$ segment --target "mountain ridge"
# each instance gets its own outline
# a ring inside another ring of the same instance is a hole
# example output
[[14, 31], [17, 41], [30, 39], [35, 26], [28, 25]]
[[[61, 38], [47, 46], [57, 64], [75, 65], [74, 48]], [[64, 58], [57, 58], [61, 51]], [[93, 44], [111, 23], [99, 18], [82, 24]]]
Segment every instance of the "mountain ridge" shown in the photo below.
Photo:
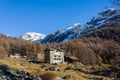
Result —
[[91, 20], [86, 23], [87, 24], [82, 25], [79, 23], [73, 24], [75, 25], [71, 25], [67, 28], [69, 29], [67, 29], [61, 33], [59, 33], [59, 36], [54, 34], [55, 35], [51, 34], [47, 35], [46, 38], [45, 38], [40, 42], [44, 43], [57, 42], [64, 42], [74, 39], [81, 37], [82, 37], [84, 32], [88, 32], [94, 30], [103, 29], [101, 28], [108, 27], [106, 26], [111, 24], [114, 25], [120, 25], [120, 14], [119, 16], [120, 10], [115, 9], [111, 8], [108, 9], [103, 11], [99, 13], [97, 13], [99, 14], [91, 19]]
[[[84, 24], [76, 23], [75, 24], [68, 26], [69, 27], [65, 30], [58, 30], [49, 34], [45, 36], [43, 36], [45, 37], [41, 39], [40, 37], [40, 39], [38, 38], [35, 40], [34, 39], [32, 40], [32, 36], [30, 40], [34, 41], [36, 41], [43, 43], [59, 42], [64, 42], [74, 39], [79, 38], [84, 36], [86, 36], [82, 34], [87, 33], [87, 35], [89, 35], [89, 31], [101, 29], [110, 25], [112, 25], [112, 27], [118, 25], [120, 25], [120, 10], [111, 8], [108, 9], [104, 10], [100, 12], [94, 17], [87, 22], [85, 23], [87, 24], [82, 25]], [[25, 39], [28, 40], [30, 39]]]

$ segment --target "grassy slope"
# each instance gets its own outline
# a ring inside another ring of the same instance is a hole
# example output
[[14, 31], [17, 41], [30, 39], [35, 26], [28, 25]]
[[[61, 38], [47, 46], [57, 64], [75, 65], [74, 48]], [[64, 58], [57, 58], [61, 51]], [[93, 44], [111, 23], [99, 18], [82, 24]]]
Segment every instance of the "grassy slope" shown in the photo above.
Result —
[[[35, 64], [28, 61], [24, 59], [9, 58], [5, 58], [7, 59], [0, 59], [0, 62], [5, 64], [11, 67], [16, 68], [20, 70], [23, 70], [28, 72], [35, 76], [41, 75], [42, 74], [46, 72], [52, 72], [56, 74], [58, 75], [56, 76], [61, 76], [62, 77], [68, 75], [72, 75], [73, 78], [68, 80], [88, 80], [88, 77], [93, 76], [97, 77], [101, 77], [102, 76], [98, 76], [89, 74], [85, 74], [85, 73], [72, 70], [65, 70], [67, 71], [63, 70], [69, 65], [66, 64], [55, 65], [49, 64], [44, 64], [46, 67], [45, 68], [41, 68], [41, 66], [42, 64]], [[60, 68], [60, 71], [46, 71], [45, 69], [51, 66], [56, 66]], [[112, 79], [105, 77], [104, 76], [105, 80], [112, 80]], [[73, 64], [70, 65], [71, 67], [72, 65]]]

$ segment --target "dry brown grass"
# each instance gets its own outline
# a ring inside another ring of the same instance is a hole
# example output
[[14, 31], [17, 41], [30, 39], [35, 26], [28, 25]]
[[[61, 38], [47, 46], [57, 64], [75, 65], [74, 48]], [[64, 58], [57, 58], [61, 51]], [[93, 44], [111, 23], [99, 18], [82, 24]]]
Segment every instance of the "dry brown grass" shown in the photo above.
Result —
[[40, 77], [44, 80], [56, 80], [57, 75], [55, 73], [51, 72], [46, 72], [40, 75]]
[[44, 72], [44, 70], [40, 68], [40, 65], [39, 64], [35, 64], [31, 63], [28, 61], [24, 59], [16, 58], [7, 58], [5, 59], [0, 59], [0, 62], [8, 65], [9, 66], [17, 69], [26, 71], [34, 75], [37, 75]]
[[[30, 73], [35, 76], [38, 76], [43, 75], [43, 76], [49, 73], [52, 73], [49, 75], [53, 74], [57, 74], [54, 76], [63, 77], [67, 75], [71, 75], [73, 77], [70, 79], [65, 79], [68, 80], [88, 80], [88, 77], [94, 76], [95, 77], [102, 77], [106, 80], [113, 80], [111, 79], [106, 77], [93, 75], [84, 73], [78, 71], [72, 70], [64, 70], [67, 66], [68, 68], [68, 65], [66, 64], [61, 64], [55, 65], [49, 64], [45, 64], [43, 65], [48, 66], [43, 69], [40, 64], [35, 64], [28, 61], [28, 60], [16, 58], [7, 58], [5, 59], [0, 59], [0, 62], [5, 64], [9, 66], [17, 69], [26, 71]], [[45, 69], [51, 67], [51, 66], [55, 66], [60, 68], [60, 71], [48, 71], [50, 70], [46, 71]], [[69, 66], [75, 66], [74, 65], [74, 64], [69, 64]], [[83, 65], [79, 64], [79, 66], [86, 67]], [[104, 66], [106, 67], [105, 64]], [[97, 65], [96, 67], [98, 67]]]
[[39, 61], [44, 61], [44, 54], [38, 54], [38, 57], [37, 57]]

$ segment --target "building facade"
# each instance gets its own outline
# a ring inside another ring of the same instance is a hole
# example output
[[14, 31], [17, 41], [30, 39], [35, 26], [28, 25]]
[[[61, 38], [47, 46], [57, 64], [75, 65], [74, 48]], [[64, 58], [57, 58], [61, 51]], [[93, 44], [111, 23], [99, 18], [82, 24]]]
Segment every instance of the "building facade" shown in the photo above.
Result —
[[13, 53], [9, 55], [7, 55], [11, 58], [26, 58], [28, 57], [19, 53]]
[[62, 50], [50, 48], [45, 50], [44, 59], [46, 63], [54, 64], [55, 63], [59, 64], [60, 63], [64, 63], [64, 51]]
[[10, 57], [11, 58], [20, 58], [21, 57], [20, 54], [13, 53], [15, 54], [10, 54], [9, 58]]

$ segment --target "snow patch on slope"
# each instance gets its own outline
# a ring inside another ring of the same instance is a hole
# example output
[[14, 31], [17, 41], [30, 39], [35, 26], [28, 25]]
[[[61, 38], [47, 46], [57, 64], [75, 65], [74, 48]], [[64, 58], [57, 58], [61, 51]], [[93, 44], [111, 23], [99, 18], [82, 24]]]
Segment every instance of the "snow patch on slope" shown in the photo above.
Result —
[[68, 27], [67, 30], [72, 29], [81, 25], [80, 23], [75, 23], [75, 24]]

